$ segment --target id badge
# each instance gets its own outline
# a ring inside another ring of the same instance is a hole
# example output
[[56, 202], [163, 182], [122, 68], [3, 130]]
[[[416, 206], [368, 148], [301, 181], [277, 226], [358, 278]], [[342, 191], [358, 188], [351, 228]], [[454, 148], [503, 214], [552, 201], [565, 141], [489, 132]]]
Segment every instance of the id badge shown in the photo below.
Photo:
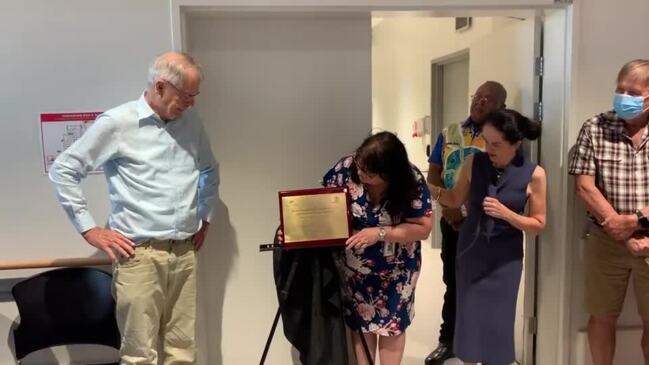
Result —
[[393, 242], [384, 242], [384, 246], [383, 251], [385, 257], [395, 256], [395, 243]]

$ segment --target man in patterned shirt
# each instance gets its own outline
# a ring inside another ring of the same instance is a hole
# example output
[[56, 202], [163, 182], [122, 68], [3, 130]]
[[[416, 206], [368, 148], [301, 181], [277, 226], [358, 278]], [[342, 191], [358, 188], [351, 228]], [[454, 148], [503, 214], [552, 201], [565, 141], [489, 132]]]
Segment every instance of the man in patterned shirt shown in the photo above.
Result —
[[616, 321], [622, 309], [629, 278], [633, 274], [638, 311], [643, 320], [644, 332], [642, 342], [645, 363], [649, 364], [649, 222], [649, 102], [649, 60], [634, 60], [624, 65], [618, 75], [614, 101], [614, 110], [596, 116], [585, 122], [579, 134], [568, 172], [576, 177], [577, 194], [585, 204], [593, 221], [585, 246], [585, 302], [590, 316], [588, 326], [588, 337], [594, 365], [612, 365], [615, 347]]
[[[450, 125], [442, 131], [429, 158], [429, 169], [427, 177], [428, 184], [448, 189], [452, 188], [459, 173], [461, 165], [465, 158], [473, 153], [484, 150], [485, 142], [481, 135], [481, 126], [487, 114], [496, 110], [505, 108], [507, 93], [504, 87], [500, 83], [493, 81], [487, 81], [478, 88], [473, 96], [470, 111], [470, 116], [463, 122]], [[460, 227], [465, 217], [461, 209], [455, 209], [442, 207], [442, 218], [440, 223], [442, 236], [442, 243], [441, 256], [443, 264], [443, 280], [446, 286], [446, 290], [442, 312], [442, 322], [439, 339], [439, 345], [425, 360], [425, 365], [442, 365], [446, 359], [454, 357], [452, 353], [455, 322], [455, 269], [456, 247]]]

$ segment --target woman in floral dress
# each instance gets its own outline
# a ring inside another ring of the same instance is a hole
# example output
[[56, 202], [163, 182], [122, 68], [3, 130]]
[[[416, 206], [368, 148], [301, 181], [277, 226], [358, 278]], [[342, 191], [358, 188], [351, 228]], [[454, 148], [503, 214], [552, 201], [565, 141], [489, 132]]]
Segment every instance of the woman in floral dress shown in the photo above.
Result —
[[405, 344], [405, 331], [414, 317], [414, 293], [421, 266], [420, 240], [427, 238], [432, 228], [432, 211], [430, 194], [423, 176], [419, 170], [409, 162], [405, 147], [393, 133], [383, 132], [367, 138], [352, 156], [343, 157], [324, 175], [323, 182], [325, 186], [347, 187], [351, 196], [353, 235], [347, 240], [344, 267], [346, 284], [354, 299], [346, 309], [346, 322], [353, 331], [352, 338], [356, 355], [359, 365], [368, 364], [358, 331], [363, 332], [373, 358], [378, 344], [381, 365], [397, 365], [401, 363]]

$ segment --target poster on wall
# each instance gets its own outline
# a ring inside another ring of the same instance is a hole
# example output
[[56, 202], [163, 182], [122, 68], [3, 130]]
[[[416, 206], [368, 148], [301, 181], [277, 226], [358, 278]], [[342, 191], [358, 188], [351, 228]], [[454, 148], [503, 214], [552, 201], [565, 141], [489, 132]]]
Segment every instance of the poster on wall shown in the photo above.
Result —
[[[79, 112], [75, 113], [44, 113], [40, 114], [40, 120], [42, 147], [44, 167], [45, 173], [48, 173], [50, 168], [57, 156], [83, 135], [101, 112]], [[98, 173], [102, 171], [100, 167], [96, 170], [90, 173]]]

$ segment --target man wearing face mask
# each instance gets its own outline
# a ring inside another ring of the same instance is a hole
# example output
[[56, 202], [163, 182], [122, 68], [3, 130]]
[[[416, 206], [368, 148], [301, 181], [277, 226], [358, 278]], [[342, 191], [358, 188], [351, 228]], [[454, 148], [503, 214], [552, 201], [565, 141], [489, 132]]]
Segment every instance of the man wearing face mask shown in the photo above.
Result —
[[616, 322], [622, 309], [629, 278], [633, 274], [638, 311], [643, 321], [642, 346], [645, 362], [649, 364], [649, 218], [649, 72], [649, 60], [634, 60], [624, 65], [618, 75], [612, 111], [600, 114], [585, 122], [579, 134], [568, 172], [576, 177], [576, 191], [588, 210], [592, 222], [584, 249], [585, 271], [585, 302], [589, 313], [588, 334], [590, 349], [594, 365], [612, 365], [615, 348]]
[[[504, 87], [496, 81], [487, 81], [480, 86], [472, 97], [469, 117], [463, 122], [450, 125], [441, 132], [429, 159], [428, 183], [446, 189], [452, 189], [459, 174], [461, 164], [470, 154], [485, 150], [485, 142], [481, 135], [481, 127], [486, 116], [493, 111], [504, 109], [507, 93]], [[455, 357], [452, 351], [453, 345], [455, 323], [456, 291], [455, 267], [457, 244], [460, 228], [465, 218], [465, 213], [461, 210], [442, 206], [442, 217], [440, 224], [442, 239], [441, 257], [443, 265], [443, 280], [446, 286], [442, 311], [442, 324], [440, 330], [438, 347], [425, 358], [425, 365], [442, 365], [446, 359]]]

